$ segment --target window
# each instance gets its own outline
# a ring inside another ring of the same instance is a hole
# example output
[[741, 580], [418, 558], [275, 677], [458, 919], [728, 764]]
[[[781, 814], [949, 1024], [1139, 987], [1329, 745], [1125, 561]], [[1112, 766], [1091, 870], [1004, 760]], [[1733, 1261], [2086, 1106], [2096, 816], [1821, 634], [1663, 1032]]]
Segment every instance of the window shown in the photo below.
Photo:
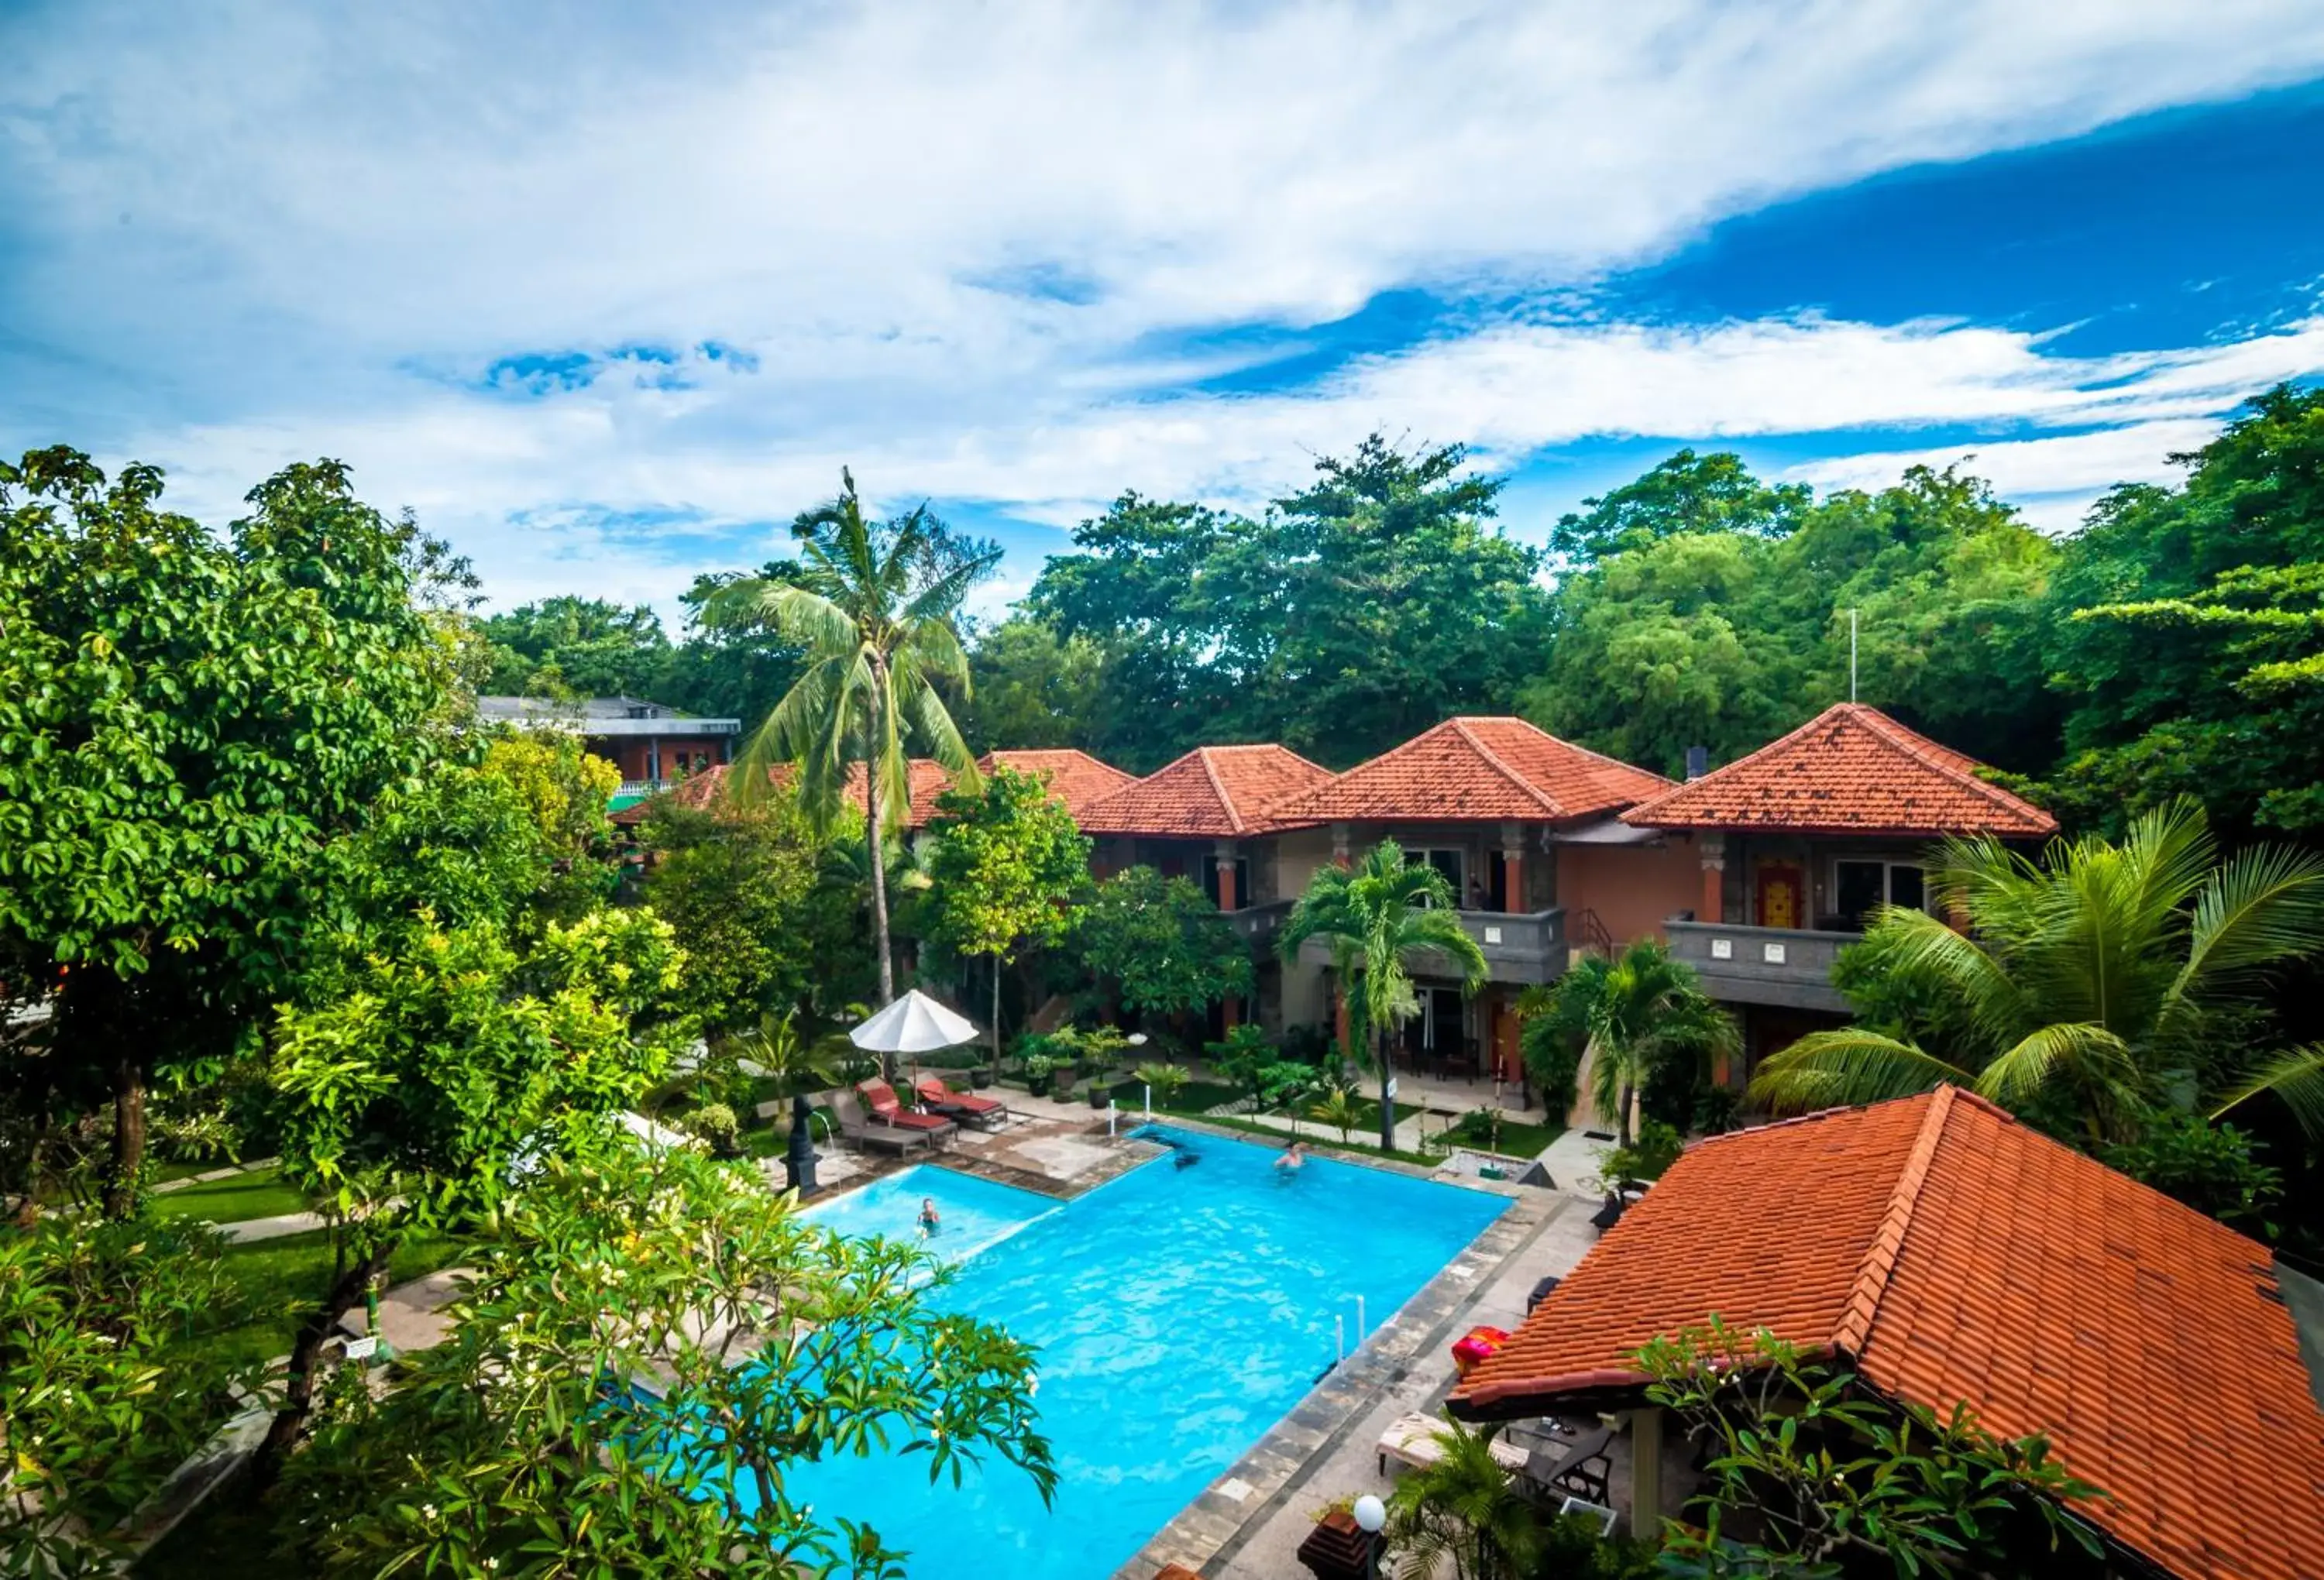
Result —
[[1416, 864], [1423, 861], [1434, 868], [1443, 877], [1452, 896], [1455, 909], [1469, 906], [1469, 896], [1464, 886], [1465, 851], [1456, 849], [1424, 849], [1407, 852], [1407, 862]]
[[1850, 932], [1861, 930], [1882, 905], [1915, 909], [1926, 908], [1926, 886], [1923, 869], [1916, 863], [1845, 859], [1835, 862], [1836, 922]]

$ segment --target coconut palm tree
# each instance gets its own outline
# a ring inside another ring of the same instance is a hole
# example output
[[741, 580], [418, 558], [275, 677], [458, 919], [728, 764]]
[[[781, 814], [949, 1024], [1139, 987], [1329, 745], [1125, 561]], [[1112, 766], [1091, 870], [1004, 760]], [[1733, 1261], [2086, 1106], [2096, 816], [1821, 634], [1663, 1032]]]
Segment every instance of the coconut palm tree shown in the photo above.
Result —
[[1380, 1146], [1393, 1150], [1395, 1119], [1388, 1034], [1415, 1013], [1418, 1004], [1406, 963], [1416, 956], [1431, 953], [1449, 961], [1461, 976], [1464, 992], [1473, 993], [1489, 974], [1484, 956], [1454, 914], [1455, 898], [1444, 877], [1429, 864], [1407, 864], [1397, 842], [1385, 839], [1353, 869], [1334, 865], [1319, 869], [1286, 919], [1277, 944], [1283, 960], [1290, 962], [1310, 937], [1327, 941], [1350, 1011], [1351, 1034], [1369, 1051], [1380, 1084]]
[[1397, 1572], [1402, 1580], [1430, 1580], [1449, 1556], [1454, 1580], [1523, 1580], [1536, 1574], [1546, 1543], [1543, 1515], [1516, 1485], [1510, 1472], [1490, 1452], [1495, 1426], [1476, 1431], [1448, 1419], [1435, 1436], [1442, 1453], [1434, 1463], [1415, 1468], [1401, 1477], [1388, 1499], [1390, 1541], [1401, 1559]]
[[1768, 1060], [1752, 1083], [1752, 1094], [1773, 1107], [1793, 1110], [1908, 1094], [1953, 1081], [2017, 1112], [2031, 1110], [2084, 1129], [2092, 1140], [2122, 1138], [2158, 1108], [2219, 1116], [2266, 1092], [2284, 1099], [2311, 1135], [2324, 1135], [2324, 1045], [2252, 1057], [2242, 1054], [2271, 971], [2324, 949], [2324, 859], [2286, 848], [2255, 846], [2220, 861], [2200, 804], [2185, 799], [2137, 817], [2119, 845], [2093, 835], [2052, 842], [2040, 864], [1987, 839], [1950, 841], [1941, 849], [1932, 887], [1940, 912], [1965, 919], [1965, 932], [1918, 910], [1885, 909], [1867, 934], [1862, 960], [1885, 984], [1951, 1007], [1945, 1028], [1922, 1042], [1862, 1025], [1812, 1034]]
[[894, 522], [867, 521], [850, 473], [843, 469], [844, 491], [829, 504], [799, 515], [792, 524], [801, 557], [792, 575], [742, 579], [721, 588], [706, 604], [706, 620], [727, 627], [764, 626], [805, 649], [803, 672], [748, 743], [728, 784], [743, 797], [763, 794], [774, 764], [795, 764], [803, 806], [825, 828], [844, 803], [852, 767], [863, 774], [871, 898], [881, 1006], [895, 997], [886, 869], [887, 841], [909, 808], [909, 741], [916, 737], [966, 785], [976, 783], [973, 761], [934, 683], [945, 679], [968, 694], [969, 666], [952, 620], [968, 589], [998, 556], [964, 552], [923, 506]]
[[1635, 940], [1615, 959], [1589, 954], [1546, 990], [1529, 990], [1518, 1007], [1521, 1016], [1546, 1015], [1569, 1047], [1579, 1048], [1582, 1065], [1590, 1071], [1592, 1100], [1600, 1116], [1611, 1115], [1625, 1145], [1637, 1139], [1641, 1093], [1654, 1073], [1677, 1061], [1692, 1070], [1702, 1069], [1717, 1054], [1737, 1052], [1741, 1043], [1734, 1019], [1702, 992], [1692, 970], [1654, 939]]

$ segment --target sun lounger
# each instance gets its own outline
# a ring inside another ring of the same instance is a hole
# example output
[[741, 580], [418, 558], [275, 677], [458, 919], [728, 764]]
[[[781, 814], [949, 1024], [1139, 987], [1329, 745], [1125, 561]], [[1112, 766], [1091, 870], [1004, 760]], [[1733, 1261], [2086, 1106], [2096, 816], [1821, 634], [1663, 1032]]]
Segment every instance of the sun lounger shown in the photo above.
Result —
[[858, 1083], [856, 1089], [870, 1110], [869, 1121], [871, 1128], [884, 1127], [924, 1133], [936, 1142], [943, 1142], [956, 1134], [957, 1127], [951, 1120], [934, 1115], [918, 1113], [903, 1108], [894, 1090], [884, 1080], [873, 1079]]
[[[1439, 1416], [1416, 1412], [1397, 1419], [1382, 1434], [1377, 1445], [1379, 1473], [1385, 1476], [1389, 1459], [1415, 1468], [1424, 1468], [1441, 1461], [1444, 1451], [1437, 1435], [1449, 1430], [1449, 1424]], [[1497, 1436], [1489, 1446], [1493, 1458], [1513, 1474], [1524, 1474], [1528, 1456], [1523, 1448]]]
[[837, 1095], [832, 1104], [844, 1141], [865, 1150], [884, 1149], [901, 1155], [915, 1150], [933, 1149], [937, 1137], [931, 1132], [924, 1129], [902, 1128], [871, 1123], [853, 1092]]
[[940, 1075], [926, 1074], [917, 1079], [913, 1088], [924, 1106], [936, 1114], [984, 1128], [996, 1128], [1005, 1125], [1010, 1116], [1007, 1105], [1001, 1100], [953, 1090]]

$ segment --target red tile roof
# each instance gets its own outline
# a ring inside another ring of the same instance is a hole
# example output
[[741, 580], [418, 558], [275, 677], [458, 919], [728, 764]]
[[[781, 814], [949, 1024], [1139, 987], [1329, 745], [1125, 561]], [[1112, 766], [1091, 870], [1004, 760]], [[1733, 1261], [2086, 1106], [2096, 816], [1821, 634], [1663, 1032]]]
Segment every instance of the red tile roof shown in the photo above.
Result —
[[1633, 808], [1622, 817], [1637, 827], [1773, 829], [1801, 832], [2040, 837], [2057, 831], [2052, 815], [1978, 776], [1978, 762], [1928, 739], [1867, 704], [1840, 703], [1766, 747]]
[[1526, 1319], [1514, 1338], [1454, 1390], [1455, 1406], [1496, 1416], [1541, 1409], [1559, 1396], [1639, 1382], [1629, 1356], [1648, 1340], [1719, 1315], [1743, 1330], [1765, 1327], [1809, 1351], [1846, 1358], [1879, 1391], [1943, 1413], [1965, 1401], [1987, 1429], [2006, 1438], [2045, 1431], [2065, 1466], [2110, 1496], [2077, 1507], [2123, 1545], [2187, 1580], [2292, 1580], [2317, 1575], [2324, 1546], [2324, 1424], [2266, 1247], [2023, 1125], [1985, 1101], [1946, 1086], [1929, 1095], [1819, 1115], [1711, 1139], [1693, 1146]]
[[1266, 832], [1276, 825], [1264, 815], [1268, 806], [1332, 778], [1329, 771], [1277, 744], [1201, 747], [1089, 807], [1078, 819], [1085, 832], [1192, 838], [1231, 838]]
[[[936, 799], [951, 785], [951, 772], [935, 759], [915, 758], [909, 761], [910, 804], [902, 825], [908, 830], [920, 829], [935, 815]], [[665, 795], [679, 806], [698, 809], [708, 806], [723, 791], [730, 765], [715, 765], [678, 784]], [[864, 771], [860, 764], [850, 764], [846, 796], [860, 813], [867, 807]], [[642, 820], [650, 799], [612, 815], [616, 823], [633, 823]], [[784, 762], [769, 768], [769, 782], [775, 785], [788, 783], [793, 767]]]
[[1052, 793], [1077, 819], [1091, 804], [1136, 782], [1136, 776], [1074, 748], [1052, 749], [1006, 749], [989, 752], [979, 760], [979, 770], [989, 773], [998, 765], [1036, 776], [1047, 776]]
[[1458, 716], [1333, 778], [1329, 783], [1269, 810], [1272, 820], [1283, 826], [1347, 821], [1571, 820], [1609, 812], [1660, 795], [1672, 787], [1667, 779], [1561, 740], [1518, 718]]

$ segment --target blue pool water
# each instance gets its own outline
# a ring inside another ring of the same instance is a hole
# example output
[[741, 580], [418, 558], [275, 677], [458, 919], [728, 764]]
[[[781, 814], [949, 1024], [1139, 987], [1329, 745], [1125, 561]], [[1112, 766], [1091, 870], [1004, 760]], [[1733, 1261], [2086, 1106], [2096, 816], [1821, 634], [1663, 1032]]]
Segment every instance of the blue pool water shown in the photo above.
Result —
[[1185, 1170], [1158, 1159], [1066, 1205], [931, 1167], [918, 1167], [814, 1210], [816, 1217], [844, 1233], [917, 1233], [920, 1198], [934, 1196], [945, 1224], [931, 1249], [973, 1246], [939, 1300], [998, 1324], [1040, 1348], [1038, 1406], [1060, 1476], [1054, 1509], [1045, 1509], [1028, 1477], [1006, 1464], [990, 1463], [960, 1488], [928, 1485], [924, 1456], [846, 1459], [798, 1468], [789, 1488], [825, 1512], [872, 1522], [890, 1545], [909, 1550], [912, 1580], [961, 1580], [1001, 1574], [1018, 1580], [1102, 1580], [1297, 1402], [1334, 1359], [1333, 1316], [1345, 1317], [1352, 1342], [1358, 1294], [1378, 1327], [1502, 1212], [1507, 1203], [1488, 1194], [1316, 1158], [1288, 1177], [1272, 1170], [1277, 1148], [1177, 1133], [1203, 1159]]

